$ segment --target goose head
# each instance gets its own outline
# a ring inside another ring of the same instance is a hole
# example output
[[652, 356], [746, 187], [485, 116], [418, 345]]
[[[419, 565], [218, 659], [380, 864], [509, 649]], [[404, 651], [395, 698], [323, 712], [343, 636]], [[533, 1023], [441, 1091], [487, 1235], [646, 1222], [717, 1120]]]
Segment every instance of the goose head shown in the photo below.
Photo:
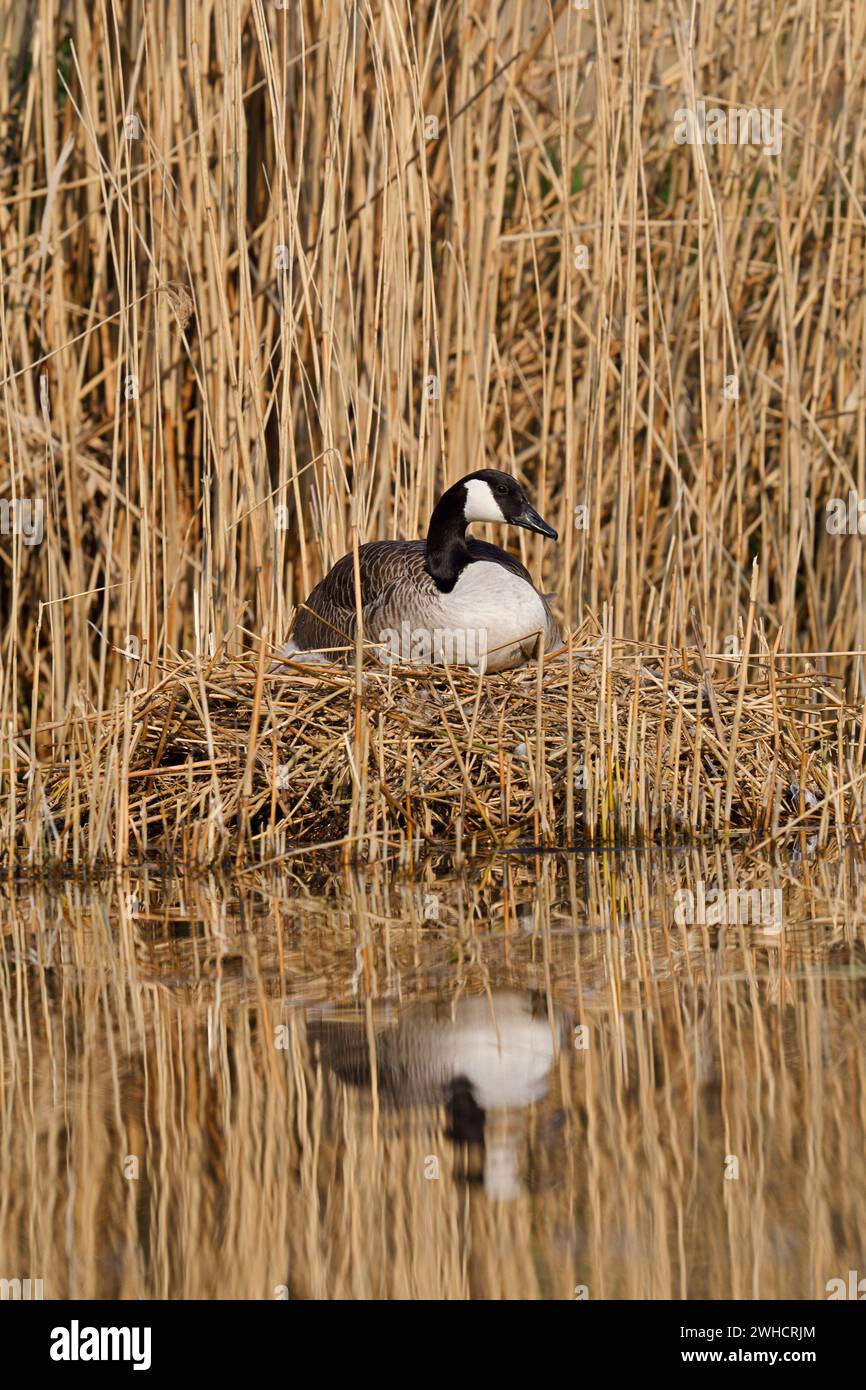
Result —
[[505, 523], [524, 528], [554, 540], [558, 538], [557, 532], [532, 507], [521, 485], [509, 474], [495, 469], [483, 469], [465, 477], [451, 490], [456, 493], [463, 492], [463, 518], [466, 524], [483, 521]]
[[512, 476], [499, 470], [484, 469], [465, 476], [442, 494], [432, 514], [427, 534], [426, 568], [440, 589], [447, 592], [453, 588], [460, 574], [471, 559], [465, 538], [466, 527], [474, 522], [488, 521], [519, 526], [555, 540], [558, 534], [532, 507], [522, 487]]

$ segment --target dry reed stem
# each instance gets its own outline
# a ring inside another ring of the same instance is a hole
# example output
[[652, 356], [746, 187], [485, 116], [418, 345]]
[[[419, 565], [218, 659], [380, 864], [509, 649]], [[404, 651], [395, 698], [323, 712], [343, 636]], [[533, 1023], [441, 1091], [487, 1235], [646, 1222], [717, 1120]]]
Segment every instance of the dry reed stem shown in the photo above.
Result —
[[127, 862], [143, 852], [189, 863], [270, 861], [283, 849], [341, 843], [346, 857], [372, 858], [410, 842], [534, 843], [547, 846], [648, 844], [663, 839], [689, 840], [738, 830], [778, 834], [796, 827], [843, 840], [857, 839], [863, 818], [866, 776], [856, 757], [859, 711], [844, 704], [825, 677], [783, 671], [778, 657], [759, 645], [727, 680], [711, 680], [706, 652], [653, 652], [607, 639], [589, 622], [568, 649], [509, 675], [481, 677], [455, 669], [356, 663], [355, 653], [346, 664], [264, 666], [263, 657], [179, 660], [149, 687], [144, 678], [116, 713], [92, 711], [73, 721], [74, 752], [69, 754], [67, 724], [56, 757], [40, 764], [38, 805], [24, 766], [16, 771], [16, 866], [40, 869], [73, 851], [80, 862]]

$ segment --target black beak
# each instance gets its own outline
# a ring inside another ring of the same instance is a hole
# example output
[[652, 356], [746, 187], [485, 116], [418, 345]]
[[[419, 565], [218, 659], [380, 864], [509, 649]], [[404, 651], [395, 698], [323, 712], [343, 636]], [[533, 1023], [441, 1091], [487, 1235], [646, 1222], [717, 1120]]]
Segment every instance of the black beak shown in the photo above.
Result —
[[522, 510], [513, 520], [513, 524], [538, 533], [553, 540], [558, 540], [558, 532], [545, 522], [542, 518], [528, 503], [524, 503]]

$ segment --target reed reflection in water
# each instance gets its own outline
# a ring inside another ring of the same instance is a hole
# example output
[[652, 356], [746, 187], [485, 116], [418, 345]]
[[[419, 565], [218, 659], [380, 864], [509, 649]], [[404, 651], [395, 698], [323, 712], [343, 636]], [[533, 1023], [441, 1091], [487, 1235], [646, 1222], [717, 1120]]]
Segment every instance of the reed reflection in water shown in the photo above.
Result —
[[[380, 865], [350, 874], [291, 860], [279, 875], [186, 879], [145, 871], [95, 886], [0, 891], [0, 1163], [0, 1278], [42, 1278], [46, 1297], [413, 1298], [825, 1298], [828, 1281], [866, 1268], [866, 967], [861, 860], [692, 853], [541, 858], [505, 856], [461, 867], [430, 859], [409, 873]], [[682, 923], [675, 908], [686, 888], [699, 903], [710, 885], [781, 893], [782, 930], [758, 922]]]

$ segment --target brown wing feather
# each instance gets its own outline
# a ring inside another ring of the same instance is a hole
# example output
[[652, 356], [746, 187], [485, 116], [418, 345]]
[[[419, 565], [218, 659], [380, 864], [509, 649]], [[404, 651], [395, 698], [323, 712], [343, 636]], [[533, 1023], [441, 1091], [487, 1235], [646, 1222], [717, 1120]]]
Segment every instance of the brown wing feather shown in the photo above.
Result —
[[[341, 558], [313, 590], [298, 613], [292, 635], [299, 648], [305, 650], [339, 647], [355, 641], [356, 609], [353, 554], [349, 553]], [[426, 545], [425, 541], [395, 542], [368, 542], [359, 547], [361, 599], [366, 625], [372, 629], [377, 613], [386, 605], [395, 585], [409, 574], [419, 582], [426, 580], [432, 586], [424, 568]]]

